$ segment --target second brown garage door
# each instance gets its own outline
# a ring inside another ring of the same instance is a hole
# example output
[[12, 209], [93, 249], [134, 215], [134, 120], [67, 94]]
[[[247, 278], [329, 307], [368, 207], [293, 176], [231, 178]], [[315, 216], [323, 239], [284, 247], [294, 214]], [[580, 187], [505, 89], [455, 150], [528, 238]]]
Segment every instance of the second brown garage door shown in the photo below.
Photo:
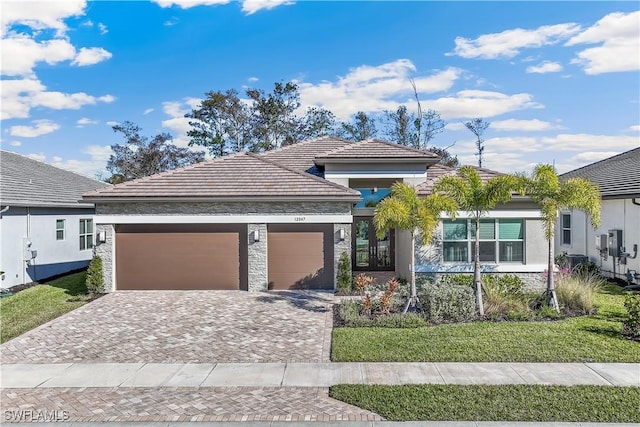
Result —
[[308, 225], [288, 224], [274, 224], [268, 226], [268, 273], [269, 289], [333, 289], [333, 224], [312, 224]]
[[121, 225], [116, 227], [116, 290], [173, 290], [218, 289], [246, 289], [246, 244], [241, 246], [241, 242], [246, 242], [246, 226], [224, 225]]

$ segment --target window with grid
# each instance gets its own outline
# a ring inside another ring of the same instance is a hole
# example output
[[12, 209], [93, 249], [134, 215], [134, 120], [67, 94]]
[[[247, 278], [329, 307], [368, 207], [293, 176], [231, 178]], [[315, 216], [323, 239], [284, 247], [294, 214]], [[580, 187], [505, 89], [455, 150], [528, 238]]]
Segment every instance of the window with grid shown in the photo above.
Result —
[[571, 214], [562, 214], [561, 216], [562, 234], [561, 241], [563, 245], [571, 245]]
[[[524, 221], [520, 219], [484, 219], [480, 221], [479, 236], [480, 262], [524, 262]], [[471, 220], [443, 220], [443, 262], [472, 262], [475, 255], [475, 222]]]
[[79, 228], [79, 234], [80, 250], [85, 250], [93, 248], [93, 219], [80, 219]]
[[65, 220], [63, 219], [57, 219], [56, 222], [56, 240], [64, 240], [65, 238]]

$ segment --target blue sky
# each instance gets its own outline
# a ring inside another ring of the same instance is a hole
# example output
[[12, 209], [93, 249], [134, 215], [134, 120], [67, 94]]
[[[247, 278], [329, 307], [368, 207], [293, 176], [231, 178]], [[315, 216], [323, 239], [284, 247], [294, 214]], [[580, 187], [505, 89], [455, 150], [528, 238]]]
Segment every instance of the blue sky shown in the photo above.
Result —
[[483, 117], [492, 124], [486, 132], [485, 166], [505, 172], [528, 170], [538, 162], [554, 163], [561, 172], [640, 146], [640, 8], [637, 2], [344, 2], [264, 0], [159, 0], [152, 2], [2, 1], [0, 14], [2, 26], [2, 148], [24, 154], [90, 176], [102, 174], [112, 145], [123, 141], [110, 127], [127, 119], [140, 125], [147, 136], [169, 131], [178, 145], [186, 145], [187, 120], [183, 116], [209, 91], [254, 87], [271, 90], [274, 82], [294, 80], [299, 84], [303, 107], [320, 104], [345, 121], [359, 109], [375, 115], [403, 104], [415, 109], [409, 78], [415, 79], [423, 108], [437, 109], [449, 125], [432, 143], [449, 149], [465, 163], [475, 164], [473, 136], [461, 123], [470, 117]]

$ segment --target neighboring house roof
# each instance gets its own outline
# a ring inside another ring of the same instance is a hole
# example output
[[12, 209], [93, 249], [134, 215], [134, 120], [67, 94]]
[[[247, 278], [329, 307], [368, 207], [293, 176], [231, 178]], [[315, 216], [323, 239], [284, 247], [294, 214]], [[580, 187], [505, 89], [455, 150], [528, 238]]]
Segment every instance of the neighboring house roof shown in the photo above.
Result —
[[261, 153], [260, 156], [274, 161], [296, 170], [309, 173], [323, 178], [323, 173], [313, 161], [316, 157], [348, 145], [353, 145], [353, 142], [338, 138], [329, 136], [325, 136], [293, 144], [282, 148]]
[[315, 163], [321, 165], [331, 162], [342, 163], [349, 163], [361, 161], [372, 162], [396, 162], [400, 161], [407, 162], [414, 162], [435, 163], [439, 158], [436, 154], [426, 151], [416, 149], [384, 141], [372, 139], [346, 145], [330, 152], [316, 156]]
[[92, 204], [81, 201], [82, 195], [88, 191], [111, 186], [109, 184], [74, 173], [16, 153], [2, 150], [0, 154], [0, 202], [1, 206], [52, 207], [77, 207], [92, 208]]
[[336, 199], [348, 201], [360, 201], [359, 192], [325, 180], [321, 178], [284, 166], [260, 155], [248, 153], [239, 153], [140, 179], [119, 184], [112, 187], [85, 194], [85, 199], [100, 201], [108, 199], [114, 200], [167, 198], [172, 199], [205, 199], [209, 198], [224, 199], [284, 199], [288, 198], [303, 199]]
[[609, 158], [605, 159], [560, 175], [563, 180], [575, 177], [580, 177], [588, 179], [597, 184], [600, 189], [602, 198], [607, 199], [640, 197], [640, 148], [636, 148]]
[[[422, 183], [415, 187], [419, 195], [427, 196], [433, 192], [433, 188], [441, 178], [448, 175], [457, 176], [459, 170], [442, 164], [437, 164], [429, 167], [427, 170], [427, 180], [423, 183]], [[502, 175], [502, 173], [488, 169], [471, 166], [477, 171], [480, 176], [481, 180], [485, 183], [492, 178]]]

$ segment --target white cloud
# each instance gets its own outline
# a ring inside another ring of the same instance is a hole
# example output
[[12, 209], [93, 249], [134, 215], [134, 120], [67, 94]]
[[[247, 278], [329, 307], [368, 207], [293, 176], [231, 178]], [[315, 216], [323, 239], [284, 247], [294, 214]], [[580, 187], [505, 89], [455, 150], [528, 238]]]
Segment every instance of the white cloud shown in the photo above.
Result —
[[8, 1], [2, 2], [2, 12], [0, 15], [0, 31], [3, 37], [10, 25], [15, 24], [25, 25], [35, 30], [52, 29], [56, 30], [59, 36], [66, 32], [67, 27], [64, 21], [66, 18], [84, 15], [86, 4], [86, 0], [66, 0], [64, 1]]
[[46, 158], [46, 155], [42, 152], [38, 153], [33, 153], [27, 154], [27, 157], [39, 161], [44, 162]]
[[[406, 59], [399, 59], [395, 61], [376, 66], [365, 65], [350, 69], [346, 76], [338, 78], [336, 82], [324, 81], [316, 84], [298, 81], [302, 106], [304, 108], [313, 105], [324, 107], [332, 111], [339, 119], [346, 120], [352, 114], [358, 111], [373, 112], [396, 109], [399, 103], [396, 98], [401, 97], [408, 100], [413, 98], [413, 90], [409, 82], [410, 77], [417, 70], [412, 62]], [[414, 77], [418, 92], [422, 94], [449, 90], [462, 74], [462, 70], [455, 68], [448, 68], [428, 76]]]
[[630, 130], [640, 132], [640, 125], [634, 125], [629, 127]]
[[592, 75], [611, 72], [630, 71], [640, 70], [640, 10], [626, 14], [618, 12], [609, 14], [587, 29], [571, 38], [565, 45], [570, 46], [581, 44], [600, 44], [600, 46], [585, 49], [577, 53], [577, 57], [571, 62], [583, 66], [586, 74]]
[[95, 47], [91, 48], [86, 48], [82, 47], [75, 58], [72, 63], [72, 65], [82, 66], [93, 65], [111, 58], [112, 54], [104, 49]]
[[541, 74], [559, 72], [563, 70], [563, 68], [561, 64], [557, 62], [548, 61], [544, 61], [536, 66], [531, 66], [527, 67], [526, 72], [529, 73], [534, 73]]
[[596, 151], [605, 147], [610, 150], [618, 150], [622, 151], [636, 148], [640, 145], [637, 136], [613, 135], [601, 135], [583, 134], [560, 134], [553, 137], [543, 137], [541, 140], [547, 150], [556, 151]]
[[157, 3], [160, 7], [165, 8], [171, 7], [175, 5], [183, 9], [187, 9], [192, 7], [204, 5], [203, 6], [219, 5], [228, 4], [231, 0], [152, 0], [152, 2]]
[[33, 75], [33, 68], [40, 62], [45, 62], [50, 65], [73, 59], [76, 55], [75, 47], [65, 39], [54, 39], [41, 42], [37, 42], [27, 35], [13, 33], [9, 33], [7, 37], [3, 37], [2, 42], [2, 75], [11, 76]]
[[10, 144], [12, 146], [18, 147], [22, 145], [22, 142], [17, 140], [13, 140], [15, 141], [11, 141]]
[[66, 93], [54, 91], [47, 91], [45, 86], [37, 79], [20, 79], [6, 80], [0, 80], [1, 106], [1, 119], [24, 118], [28, 118], [32, 108], [43, 107], [56, 110], [67, 109], [79, 109], [87, 105], [94, 105], [100, 103], [110, 103], [116, 100], [112, 95], [97, 96], [89, 95], [83, 92], [73, 93]]
[[257, 77], [252, 76], [247, 79], [249, 83], [250, 82], [253, 83], [259, 81], [259, 78]]
[[107, 125], [111, 127], [119, 125], [121, 123], [114, 121], [107, 121], [106, 124]]
[[148, 108], [144, 110], [143, 115], [147, 115], [154, 111], [154, 108]]
[[611, 157], [620, 153], [619, 151], [592, 151], [580, 153], [573, 157], [576, 160], [582, 162], [591, 163], [595, 162]]
[[508, 119], [506, 120], [494, 121], [490, 123], [490, 128], [497, 131], [544, 131], [557, 128], [557, 126], [549, 122], [543, 121], [536, 119], [528, 120]]
[[242, 3], [242, 10], [249, 15], [253, 14], [260, 10], [269, 10], [279, 6], [288, 5], [294, 4], [294, 1], [286, 0], [244, 0]]
[[184, 117], [184, 115], [190, 112], [198, 106], [202, 100], [198, 98], [186, 98], [182, 101], [171, 101], [163, 103], [163, 112], [171, 117], [170, 118], [162, 121], [162, 126], [171, 129], [173, 138], [173, 143], [179, 147], [188, 147], [190, 139], [186, 134], [192, 128], [189, 124], [190, 119]]
[[519, 28], [507, 30], [499, 33], [484, 34], [475, 39], [470, 39], [462, 37], [456, 37], [455, 42], [456, 46], [453, 52], [447, 55], [456, 55], [465, 58], [491, 59], [502, 58], [512, 58], [519, 54], [522, 49], [529, 48], [538, 48], [543, 46], [555, 44], [577, 33], [581, 29], [579, 25], [574, 23], [565, 23], [556, 25], [542, 26], [532, 30], [528, 30]]
[[89, 160], [79, 160], [75, 159], [63, 160], [59, 157], [54, 157], [52, 164], [63, 169], [72, 171], [85, 176], [94, 178], [97, 176], [103, 176], [108, 175], [106, 171], [106, 164], [112, 152], [111, 147], [109, 146], [90, 145], [82, 148], [82, 153], [89, 156]]
[[64, 159], [63, 158], [59, 156], [55, 156], [51, 159], [55, 162], [60, 162]]
[[108, 28], [105, 24], [101, 23], [98, 23], [98, 27], [101, 35], [104, 35], [108, 33]]
[[179, 23], [179, 19], [178, 18], [174, 16], [164, 22], [163, 25], [169, 27], [177, 25]]
[[75, 127], [81, 128], [87, 125], [94, 125], [99, 124], [99, 121], [97, 120], [93, 120], [88, 118], [82, 117], [84, 118], [80, 118], [76, 123], [77, 126]]
[[447, 131], [448, 130], [453, 131], [458, 131], [466, 129], [466, 127], [463, 122], [449, 122], [451, 123], [447, 123], [445, 127]]
[[32, 126], [18, 125], [10, 127], [10, 135], [16, 137], [31, 138], [40, 136], [48, 134], [60, 129], [60, 125], [56, 123], [49, 120], [36, 120], [31, 123], [35, 124]]
[[467, 118], [480, 116], [487, 118], [514, 111], [533, 108], [544, 108], [543, 105], [533, 101], [532, 95], [524, 93], [509, 95], [498, 92], [474, 90], [464, 90], [456, 93], [456, 96], [449, 96], [431, 100], [422, 101], [423, 108], [430, 108], [440, 112], [441, 116], [446, 119], [455, 118]]

